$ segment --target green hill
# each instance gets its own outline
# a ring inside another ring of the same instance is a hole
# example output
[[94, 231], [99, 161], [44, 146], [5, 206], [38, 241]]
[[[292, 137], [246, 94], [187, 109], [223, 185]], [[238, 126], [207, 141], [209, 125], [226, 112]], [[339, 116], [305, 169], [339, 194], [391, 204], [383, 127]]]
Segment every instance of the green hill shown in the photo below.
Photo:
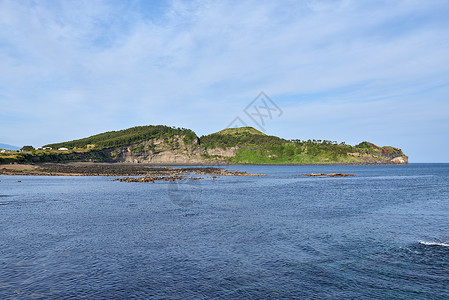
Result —
[[[33, 150], [20, 153], [0, 153], [0, 162], [45, 162], [78, 161], [125, 162], [131, 163], [184, 164], [218, 164], [222, 163], [249, 164], [403, 164], [408, 162], [408, 158], [403, 153], [401, 149], [389, 146], [380, 147], [365, 141], [355, 146], [324, 140], [288, 140], [275, 136], [267, 135], [251, 127], [229, 128], [199, 138], [192, 130], [161, 125], [151, 125], [133, 127], [128, 129], [107, 132], [76, 140], [45, 145], [54, 150]], [[60, 148], [67, 148], [67, 150], [56, 150]]]
[[231, 128], [225, 129], [215, 133], [209, 135], [201, 136], [200, 141], [201, 145], [207, 148], [220, 148], [224, 149], [229, 147], [242, 146], [253, 146], [251, 145], [266, 146], [276, 144], [281, 144], [287, 142], [287, 140], [274, 136], [270, 136], [263, 133], [251, 127], [243, 127], [239, 128]]
[[81, 139], [65, 142], [45, 145], [44, 147], [51, 147], [55, 149], [62, 147], [71, 149], [78, 148], [87, 148], [102, 149], [127, 145], [134, 144], [145, 140], [170, 137], [178, 135], [179, 136], [185, 136], [187, 142], [197, 138], [196, 134], [190, 129], [172, 127], [161, 125], [151, 125], [147, 126], [138, 126], [123, 130], [106, 132]]
[[229, 135], [236, 135], [238, 136], [251, 134], [254, 135], [261, 135], [266, 136], [266, 134], [252, 127], [241, 127], [237, 128], [230, 128], [224, 129], [214, 134]]
[[201, 145], [208, 149], [219, 148], [226, 149], [232, 147], [237, 147], [236, 152], [234, 156], [228, 158], [228, 161], [233, 163], [282, 164], [318, 164], [341, 163], [386, 163], [397, 157], [407, 158], [400, 149], [392, 147], [379, 147], [371, 143], [363, 142], [356, 146], [353, 146], [326, 140], [309, 140], [305, 141], [297, 140], [287, 140], [274, 136], [270, 136], [250, 127], [226, 129], [200, 138]]

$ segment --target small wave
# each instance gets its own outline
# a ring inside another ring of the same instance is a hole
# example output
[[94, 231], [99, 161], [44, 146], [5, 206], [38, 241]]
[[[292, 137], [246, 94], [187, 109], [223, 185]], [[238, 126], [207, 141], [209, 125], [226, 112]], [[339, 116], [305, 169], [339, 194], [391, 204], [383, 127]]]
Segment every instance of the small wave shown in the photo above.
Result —
[[418, 242], [423, 245], [430, 246], [434, 246], [449, 247], [449, 244], [448, 243], [432, 242], [427, 242], [419, 240]]

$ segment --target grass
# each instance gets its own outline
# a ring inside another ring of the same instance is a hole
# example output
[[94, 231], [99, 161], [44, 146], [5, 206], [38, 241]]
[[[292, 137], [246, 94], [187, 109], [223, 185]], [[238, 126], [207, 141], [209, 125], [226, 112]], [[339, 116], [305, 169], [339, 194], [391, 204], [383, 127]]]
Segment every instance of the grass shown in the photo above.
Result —
[[311, 154], [303, 152], [287, 153], [282, 153], [274, 151], [262, 149], [245, 149], [238, 149], [235, 157], [230, 158], [231, 162], [236, 163], [245, 163], [268, 164], [315, 164], [338, 163], [357, 163], [362, 161], [352, 156], [344, 155], [334, 155], [333, 153], [326, 151], [322, 151], [315, 154]]
[[238, 128], [228, 128], [220, 131], [215, 134], [230, 135], [234, 135], [251, 134], [262, 135], [266, 135], [266, 134], [252, 127], [242, 127]]

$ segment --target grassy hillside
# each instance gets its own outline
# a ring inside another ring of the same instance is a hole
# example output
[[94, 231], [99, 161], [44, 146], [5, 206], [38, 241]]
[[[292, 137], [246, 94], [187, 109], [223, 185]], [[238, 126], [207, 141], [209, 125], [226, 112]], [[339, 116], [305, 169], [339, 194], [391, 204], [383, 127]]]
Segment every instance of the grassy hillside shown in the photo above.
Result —
[[234, 129], [226, 129], [216, 133], [200, 137], [201, 145], [208, 149], [213, 148], [225, 148], [237, 146], [238, 148], [235, 156], [228, 158], [231, 163], [290, 164], [316, 164], [337, 163], [386, 162], [392, 158], [403, 155], [402, 150], [392, 147], [380, 147], [368, 142], [363, 142], [356, 146], [351, 146], [344, 143], [339, 144], [335, 141], [319, 140], [309, 140], [305, 141], [297, 140], [287, 140], [274, 136], [268, 136], [250, 127], [245, 127]]
[[198, 136], [191, 130], [183, 128], [178, 128], [161, 125], [150, 125], [148, 126], [138, 126], [123, 130], [106, 132], [81, 139], [60, 143], [49, 144], [44, 147], [51, 147], [55, 149], [62, 147], [65, 147], [70, 149], [79, 148], [88, 148], [103, 149], [127, 145], [137, 143], [144, 140], [159, 138], [167, 138], [176, 135], [181, 136], [185, 136], [185, 142], [193, 141]]
[[252, 127], [241, 127], [237, 128], [230, 128], [224, 129], [214, 134], [227, 135], [237, 135], [235, 136], [251, 134], [254, 135], [261, 135], [266, 136], [266, 134]]
[[252, 145], [263, 146], [268, 146], [276, 144], [282, 144], [288, 141], [275, 136], [269, 136], [251, 127], [243, 127], [241, 128], [231, 128], [220, 131], [219, 132], [204, 136], [200, 137], [200, 144], [206, 148], [225, 148], [237, 146], [248, 146]]
[[284, 143], [268, 145], [248, 145], [237, 150], [236, 156], [231, 158], [232, 163], [258, 163], [299, 164], [328, 163], [356, 163], [361, 161], [356, 158], [347, 154], [358, 150], [350, 146], [323, 143], [303, 142], [293, 142], [289, 141]]

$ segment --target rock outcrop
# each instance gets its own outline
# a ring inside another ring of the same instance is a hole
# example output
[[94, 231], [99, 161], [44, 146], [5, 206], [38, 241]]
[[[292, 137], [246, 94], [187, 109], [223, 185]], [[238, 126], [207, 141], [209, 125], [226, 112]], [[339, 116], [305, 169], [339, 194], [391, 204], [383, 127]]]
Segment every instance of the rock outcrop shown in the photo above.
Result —
[[187, 144], [184, 141], [184, 136], [174, 136], [168, 139], [158, 139], [148, 140], [140, 143], [114, 149], [110, 153], [114, 161], [129, 163], [173, 164], [202, 164], [214, 162], [215, 163], [225, 163], [225, 157], [229, 157], [234, 156], [236, 152], [236, 148], [228, 149], [206, 149], [200, 146], [198, 138]]
[[408, 164], [408, 157], [404, 156], [398, 156], [400, 157], [396, 157], [390, 160], [391, 163], [396, 164]]

